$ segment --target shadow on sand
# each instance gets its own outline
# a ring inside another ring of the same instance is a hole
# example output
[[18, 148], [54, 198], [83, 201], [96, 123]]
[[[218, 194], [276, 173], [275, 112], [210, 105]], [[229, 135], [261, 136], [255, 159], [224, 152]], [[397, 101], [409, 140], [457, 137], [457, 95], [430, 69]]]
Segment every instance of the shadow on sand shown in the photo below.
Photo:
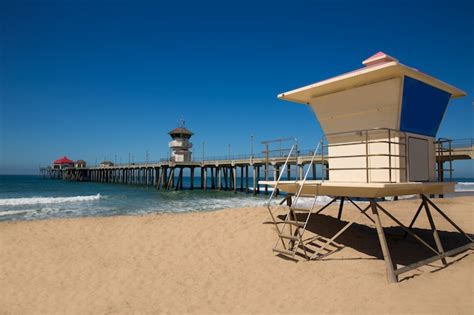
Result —
[[[337, 260], [384, 259], [382, 253], [375, 226], [371, 226], [355, 223], [335, 241], [341, 246], [333, 246], [334, 252], [339, 251], [344, 247], [350, 247], [358, 251], [374, 258], [332, 258], [331, 254], [322, 260]], [[433, 256], [434, 253], [410, 236], [404, 237], [405, 232], [399, 227], [392, 226], [384, 228], [393, 263], [401, 265], [409, 265]], [[347, 224], [347, 221], [342, 221], [330, 216], [322, 214], [312, 214], [308, 222], [306, 230], [311, 232], [323, 239], [329, 239], [334, 236], [337, 232]], [[468, 243], [465, 237], [461, 234], [457, 232], [443, 231], [438, 230], [445, 252]], [[411, 230], [434, 248], [436, 247], [431, 230], [427, 229], [414, 228]], [[305, 221], [307, 214], [298, 214], [298, 221]], [[459, 260], [470, 254], [470, 252], [465, 252], [457, 255]], [[438, 266], [428, 265], [437, 268], [431, 272], [437, 271], [446, 267], [436, 263]], [[285, 215], [279, 215], [280, 220], [285, 220]], [[315, 252], [309, 248], [309, 253]]]

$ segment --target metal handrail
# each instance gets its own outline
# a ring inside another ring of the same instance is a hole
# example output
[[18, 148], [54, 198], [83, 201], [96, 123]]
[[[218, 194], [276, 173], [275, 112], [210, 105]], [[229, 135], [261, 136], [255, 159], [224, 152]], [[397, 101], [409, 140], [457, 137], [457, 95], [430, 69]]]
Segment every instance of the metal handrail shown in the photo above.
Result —
[[[359, 155], [350, 155], [332, 156], [327, 156], [326, 159], [346, 158], [367, 157], [366, 156], [365, 154], [361, 154]], [[380, 153], [382, 154], [368, 154], [369, 157], [378, 157], [376, 156], [385, 157], [389, 157], [387, 156], [396, 157], [406, 157], [406, 155], [392, 154], [384, 154]]]
[[[388, 170], [388, 182], [393, 183], [393, 170], [405, 171], [406, 178], [408, 178], [408, 145], [406, 132], [389, 128], [373, 128], [361, 130], [339, 132], [327, 134], [322, 137], [328, 141], [327, 145], [323, 143], [323, 149], [333, 147], [338, 147], [358, 145], [365, 145], [365, 154], [344, 155], [334, 156], [329, 155], [329, 151], [325, 159], [328, 161], [332, 159], [345, 158], [365, 158], [365, 167], [354, 167], [336, 168], [327, 167], [325, 171], [352, 170], [365, 170], [366, 183], [371, 182], [370, 170]], [[370, 166], [370, 161], [372, 157], [388, 157], [388, 167], [374, 167]], [[388, 153], [369, 153], [369, 146], [372, 144], [380, 144], [388, 144]], [[337, 143], [338, 137], [351, 136], [355, 136], [361, 139], [345, 143]], [[392, 164], [392, 158], [397, 158], [404, 159], [405, 164], [404, 166], [394, 167]], [[374, 134], [382, 136], [382, 139], [369, 139]], [[393, 152], [392, 145], [398, 146], [400, 152]], [[392, 137], [399, 137], [398, 141], [392, 139]], [[329, 143], [329, 137], [331, 140], [334, 143]], [[383, 138], [387, 136], [387, 140]], [[402, 151], [404, 146], [404, 154]]]
[[451, 140], [452, 142], [452, 147], [455, 148], [464, 147], [468, 147], [470, 146], [472, 150], [472, 148], [474, 145], [474, 139], [472, 138], [466, 138], [462, 139], [459, 139]]
[[306, 181], [312, 165], [313, 165], [315, 158], [320, 147], [321, 142], [318, 142], [318, 144], [315, 150], [311, 160], [307, 169], [304, 177], [299, 187], [299, 189], [297, 195], [296, 194], [294, 204], [296, 205], [297, 202], [302, 191], [304, 185]]
[[[318, 152], [321, 145], [321, 141], [319, 141], [317, 146], [315, 150], [310, 163], [307, 169], [303, 179], [298, 188], [297, 194], [295, 196], [294, 202], [292, 202], [292, 206], [296, 206], [299, 199], [301, 195], [303, 188], [305, 184], [312, 165]], [[302, 229], [304, 232], [308, 223], [309, 217], [313, 210], [315, 206], [317, 199], [315, 195], [310, 212], [307, 217]], [[287, 223], [290, 218], [290, 213], [292, 213], [292, 209], [291, 206], [285, 218], [284, 223], [282, 227], [283, 232]], [[294, 245], [296, 249], [301, 241], [302, 233], [299, 233], [299, 237], [298, 242]], [[285, 248], [283, 240], [279, 237], [276, 242], [275, 247], [278, 243], [280, 240]], [[278, 234], [280, 234], [279, 228], [277, 227]], [[276, 221], [275, 224], [277, 226]]]
[[[453, 149], [452, 144], [453, 140], [445, 138], [439, 138], [435, 143], [436, 159], [438, 167], [435, 170], [437, 175], [438, 181], [444, 181], [444, 172], [449, 171], [449, 181], [452, 181], [453, 175], [452, 157]], [[447, 153], [449, 165], [448, 169], [443, 169], [443, 158], [445, 153]], [[448, 148], [443, 147], [447, 143]], [[471, 147], [473, 142], [471, 138]], [[463, 140], [465, 139], [460, 139]]]
[[367, 170], [365, 169], [372, 170], [391, 170], [389, 169], [396, 170], [404, 170], [407, 168], [403, 167], [368, 167], [370, 168], [362, 167], [357, 168], [355, 167], [349, 167], [345, 168], [327, 168], [327, 170], [349, 170]]
[[293, 152], [297, 147], [297, 144], [294, 144], [291, 149], [281, 170], [274, 188], [266, 204], [268, 210], [274, 224], [279, 234], [281, 232], [280, 231], [272, 211], [271, 208], [271, 202], [273, 199], [275, 195], [282, 177], [287, 166], [291, 156], [292, 156]]
[[282, 138], [280, 139], [276, 139], [263, 141], [260, 143], [264, 144], [277, 143], [293, 141], [296, 139], [294, 138]]
[[[359, 142], [355, 142], [340, 144], [329, 144], [324, 146], [325, 148], [341, 146], [346, 146], [355, 145], [364, 144], [367, 142], [365, 141], [361, 141]], [[378, 141], [368, 141], [368, 143], [384, 143], [388, 144], [389, 142], [392, 144], [402, 145], [406, 145], [406, 144], [402, 142], [398, 142], [381, 140], [376, 140]]]

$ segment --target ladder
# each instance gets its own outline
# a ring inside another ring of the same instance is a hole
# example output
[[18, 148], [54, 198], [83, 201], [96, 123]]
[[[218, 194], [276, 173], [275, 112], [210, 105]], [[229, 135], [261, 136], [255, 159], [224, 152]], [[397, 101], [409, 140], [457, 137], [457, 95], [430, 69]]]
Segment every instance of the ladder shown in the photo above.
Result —
[[[300, 247], [303, 249], [304, 257], [309, 260], [311, 258], [306, 251], [303, 239], [303, 235], [305, 231], [311, 215], [315, 207], [318, 195], [315, 194], [310, 208], [306, 208], [298, 207], [298, 202], [302, 194], [303, 188], [307, 180], [310, 171], [318, 153], [323, 147], [321, 142], [319, 142], [317, 147], [314, 151], [309, 165], [305, 173], [303, 180], [299, 182], [296, 180], [298, 187], [294, 200], [289, 207], [283, 222], [277, 222], [271, 210], [270, 206], [274, 193], [277, 189], [280, 182], [281, 176], [288, 162], [294, 148], [292, 148], [278, 179], [268, 202], [267, 205], [269, 211], [276, 229], [278, 238], [273, 248], [273, 252], [282, 255], [294, 258]], [[307, 214], [301, 221], [297, 214]], [[282, 223], [283, 224], [281, 228], [277, 225]]]

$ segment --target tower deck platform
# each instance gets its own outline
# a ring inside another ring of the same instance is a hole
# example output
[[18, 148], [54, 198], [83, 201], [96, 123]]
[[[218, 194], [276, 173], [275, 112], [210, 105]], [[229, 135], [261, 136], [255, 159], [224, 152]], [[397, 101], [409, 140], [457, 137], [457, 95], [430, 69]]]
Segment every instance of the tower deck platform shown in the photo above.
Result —
[[[422, 194], [429, 195], [433, 194], [440, 195], [454, 192], [455, 186], [455, 182], [415, 182], [393, 183], [365, 183], [343, 182], [335, 182], [315, 180], [306, 180], [303, 185], [303, 181], [282, 181], [278, 182], [278, 189], [289, 194], [296, 194], [299, 190], [302, 183], [301, 195], [312, 196], [319, 196], [323, 195], [336, 196], [343, 196], [361, 198], [377, 198], [389, 196], [418, 195]], [[277, 185], [277, 181], [260, 181], [259, 184], [264, 185], [268, 185], [274, 189]]]

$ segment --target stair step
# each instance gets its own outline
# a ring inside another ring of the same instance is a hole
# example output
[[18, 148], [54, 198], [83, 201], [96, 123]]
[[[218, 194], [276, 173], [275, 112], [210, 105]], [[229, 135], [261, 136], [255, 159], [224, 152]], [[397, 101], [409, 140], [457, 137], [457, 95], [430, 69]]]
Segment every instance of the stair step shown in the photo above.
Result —
[[299, 208], [291, 208], [292, 211], [306, 212], [307, 213], [311, 212], [311, 209]]
[[293, 225], [299, 227], [304, 227], [305, 223], [303, 222], [290, 220], [286, 220], [288, 221], [285, 221], [285, 223]]
[[301, 193], [299, 196], [299, 197], [306, 198], [310, 198], [314, 199], [315, 197], [314, 195], [310, 194], [305, 194]]
[[281, 249], [273, 248], [273, 252], [286, 255], [294, 257], [293, 256], [295, 255], [295, 251]]
[[279, 237], [282, 238], [292, 240], [298, 241], [299, 239], [299, 237], [291, 235], [285, 234], [279, 234]]

